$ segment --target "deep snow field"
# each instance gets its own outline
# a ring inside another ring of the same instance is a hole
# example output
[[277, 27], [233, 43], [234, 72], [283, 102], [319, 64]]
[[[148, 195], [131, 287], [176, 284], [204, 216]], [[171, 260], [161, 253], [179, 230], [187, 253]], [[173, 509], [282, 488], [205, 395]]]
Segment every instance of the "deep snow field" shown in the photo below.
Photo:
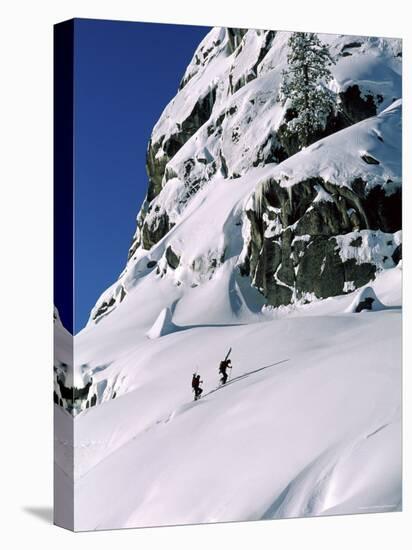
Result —
[[[75, 464], [75, 530], [83, 530], [277, 518], [316, 515], [400, 510], [401, 504], [401, 265], [380, 274], [372, 286], [384, 309], [351, 313], [361, 291], [299, 307], [287, 308], [276, 318], [231, 326], [199, 326], [184, 328], [158, 338], [135, 339], [130, 334], [127, 350], [111, 367], [128, 388], [124, 394], [83, 412], [74, 418]], [[232, 350], [233, 370], [229, 384], [218, 390], [218, 364], [230, 346]], [[190, 383], [193, 370], [199, 371], [204, 382], [204, 394], [198, 402], [193, 401]], [[59, 425], [72, 422], [72, 417], [56, 406], [56, 419]], [[70, 462], [60, 464], [70, 476]], [[64, 451], [64, 442], [60, 440], [59, 457]]]

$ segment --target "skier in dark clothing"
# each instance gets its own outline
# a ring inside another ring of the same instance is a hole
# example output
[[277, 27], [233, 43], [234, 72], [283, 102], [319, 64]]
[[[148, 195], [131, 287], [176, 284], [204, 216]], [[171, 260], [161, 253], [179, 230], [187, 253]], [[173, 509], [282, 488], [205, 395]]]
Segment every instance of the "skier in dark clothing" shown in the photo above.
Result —
[[219, 371], [219, 372], [222, 376], [220, 380], [221, 384], [223, 385], [227, 382], [228, 376], [227, 370], [228, 368], [232, 369], [231, 360], [227, 359], [220, 362]]
[[199, 386], [204, 382], [200, 380], [200, 375], [195, 373], [194, 372], [192, 379], [192, 391], [193, 389], [195, 395], [194, 400], [195, 400], [199, 399], [203, 391], [203, 389]]

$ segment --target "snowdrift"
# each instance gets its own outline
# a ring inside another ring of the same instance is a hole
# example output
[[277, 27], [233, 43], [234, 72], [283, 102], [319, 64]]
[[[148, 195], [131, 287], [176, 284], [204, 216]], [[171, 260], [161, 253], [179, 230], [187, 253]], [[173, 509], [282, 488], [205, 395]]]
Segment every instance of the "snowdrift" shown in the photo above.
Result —
[[176, 331], [179, 328], [173, 323], [172, 318], [173, 316], [170, 308], [164, 308], [159, 314], [159, 315], [155, 322], [151, 328], [147, 333], [148, 338], [153, 339], [159, 338], [166, 335]]
[[377, 297], [372, 287], [367, 286], [367, 287], [358, 292], [354, 299], [346, 311], [352, 313], [358, 313], [364, 311], [378, 311], [384, 309], [385, 307], [382, 303]]

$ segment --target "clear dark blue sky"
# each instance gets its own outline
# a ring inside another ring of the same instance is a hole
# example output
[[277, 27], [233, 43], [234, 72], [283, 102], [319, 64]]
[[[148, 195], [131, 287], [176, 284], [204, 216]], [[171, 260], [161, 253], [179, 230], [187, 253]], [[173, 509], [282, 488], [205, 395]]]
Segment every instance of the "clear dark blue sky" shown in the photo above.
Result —
[[[147, 178], [145, 168], [145, 153], [152, 129], [166, 105], [175, 95], [181, 78], [199, 43], [210, 29], [204, 27], [76, 19], [75, 24], [75, 63], [74, 67], [75, 83], [75, 325], [76, 333], [86, 324], [90, 311], [102, 291], [115, 281], [125, 265], [129, 246], [136, 226], [135, 219], [147, 189]], [[64, 323], [64, 310], [61, 314]]]

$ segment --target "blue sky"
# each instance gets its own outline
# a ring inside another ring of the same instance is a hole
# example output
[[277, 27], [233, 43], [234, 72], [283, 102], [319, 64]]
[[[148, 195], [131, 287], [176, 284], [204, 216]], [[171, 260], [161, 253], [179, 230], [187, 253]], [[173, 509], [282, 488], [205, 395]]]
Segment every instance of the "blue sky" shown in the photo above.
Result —
[[[135, 219], [146, 192], [147, 182], [145, 167], [145, 154], [151, 131], [166, 105], [175, 95], [181, 78], [197, 46], [210, 29], [205, 27], [75, 19], [75, 48], [75, 234], [75, 332], [79, 331], [86, 323], [91, 309], [102, 292], [115, 281], [125, 265], [129, 246], [136, 226]], [[64, 310], [61, 315], [64, 323]]]

